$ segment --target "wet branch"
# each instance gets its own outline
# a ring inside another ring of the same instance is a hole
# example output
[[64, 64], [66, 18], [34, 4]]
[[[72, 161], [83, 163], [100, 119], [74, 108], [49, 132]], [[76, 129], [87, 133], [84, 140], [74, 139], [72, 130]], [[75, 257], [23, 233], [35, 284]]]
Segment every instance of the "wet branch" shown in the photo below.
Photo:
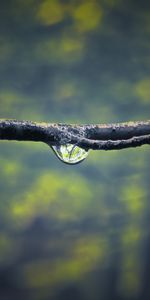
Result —
[[150, 144], [150, 121], [140, 122], [133, 122], [110, 124], [85, 125], [61, 124], [43, 123], [39, 123], [28, 121], [23, 121], [0, 119], [0, 139], [3, 140], [31, 141], [43, 142], [50, 145], [67, 144], [65, 143], [75, 144], [85, 149], [102, 150], [117, 150], [131, 147], [135, 147], [140, 146], [146, 144]]

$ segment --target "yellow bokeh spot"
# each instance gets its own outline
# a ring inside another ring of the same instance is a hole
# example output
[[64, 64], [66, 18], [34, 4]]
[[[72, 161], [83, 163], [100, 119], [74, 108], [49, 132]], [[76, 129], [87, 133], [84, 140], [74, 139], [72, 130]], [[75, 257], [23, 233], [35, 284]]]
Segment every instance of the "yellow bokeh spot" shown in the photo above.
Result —
[[141, 229], [139, 227], [133, 226], [129, 226], [124, 232], [121, 239], [124, 247], [128, 247], [128, 246], [130, 247], [132, 245], [136, 245], [139, 241], [141, 239], [142, 233]]
[[73, 38], [69, 37], [67, 38], [68, 37], [64, 38], [61, 41], [61, 47], [63, 52], [67, 54], [74, 53], [81, 50], [82, 48], [82, 42], [81, 44], [80, 39]]
[[28, 205], [28, 203], [17, 203], [13, 206], [12, 211], [13, 214], [16, 218], [19, 217], [21, 218], [24, 217], [25, 214], [27, 219], [28, 217], [28, 216], [32, 214], [32, 212], [31, 205]]
[[137, 95], [139, 99], [140, 98], [143, 102], [148, 103], [150, 103], [150, 78], [146, 78], [138, 82], [135, 86], [135, 91], [136, 97]]
[[9, 161], [5, 163], [4, 168], [4, 174], [10, 176], [14, 176], [18, 175], [18, 172], [20, 172], [20, 165], [14, 162], [11, 162]]
[[4, 180], [9, 181], [10, 186], [11, 184], [13, 185], [17, 183], [18, 179], [19, 175], [20, 176], [22, 169], [22, 165], [18, 162], [10, 160], [4, 159], [6, 158], [2, 158], [0, 159], [1, 169], [1, 175]]
[[65, 12], [64, 13], [64, 9], [61, 3], [57, 0], [45, 0], [47, 1], [42, 1], [41, 5], [40, 5], [38, 10], [37, 13], [37, 18], [43, 25], [47, 25], [47, 26], [55, 24], [60, 22], [63, 20]]
[[78, 261], [79, 261], [84, 265], [84, 269], [87, 271], [89, 269], [90, 269], [95, 266], [98, 260], [104, 260], [105, 256], [107, 250], [106, 241], [100, 237], [94, 236], [90, 237], [89, 235], [88, 237], [79, 239], [78, 243], [75, 245], [74, 250], [74, 255]]
[[142, 212], [145, 207], [145, 202], [144, 200], [146, 196], [144, 189], [139, 186], [133, 185], [124, 188], [122, 195], [122, 199], [123, 201], [126, 205], [130, 213], [137, 215], [138, 214], [142, 213]]
[[69, 63], [78, 61], [82, 56], [84, 48], [85, 45], [84, 40], [77, 36], [73, 36], [65, 34], [64, 34], [58, 38], [54, 38], [46, 41], [40, 44], [37, 48], [37, 56], [39, 56], [45, 61], [52, 63]]
[[82, 57], [84, 46], [84, 41], [79, 38], [80, 37], [74, 37], [76, 36], [71, 37], [70, 35], [64, 35], [59, 41], [57, 41], [58, 44], [55, 48], [55, 52], [59, 60], [60, 60], [63, 62], [72, 62], [77, 61]]
[[103, 13], [101, 7], [95, 2], [97, 1], [88, 1], [82, 3], [74, 9], [73, 13], [73, 17], [75, 22], [75, 26], [79, 32], [87, 32], [95, 29], [98, 27], [102, 20]]
[[50, 260], [40, 260], [35, 263], [26, 264], [22, 269], [22, 275], [25, 279], [27, 286], [32, 288], [52, 286], [61, 282], [61, 283], [69, 280], [73, 280], [77, 281], [84, 277], [86, 273], [90, 272], [98, 266], [96, 265], [105, 261], [107, 250], [108, 250], [104, 239], [98, 236], [88, 236], [82, 239], [82, 238], [78, 240], [74, 243], [70, 247], [66, 249], [68, 256], [59, 257], [52, 261]]
[[[60, 221], [65, 221], [77, 219], [82, 215], [86, 213], [88, 204], [90, 203], [92, 197], [92, 193], [90, 190], [89, 185], [87, 181], [81, 178], [77, 178], [76, 176], [71, 176], [72, 178], [65, 176], [60, 175], [53, 172], [53, 174], [50, 173], [41, 175], [33, 185], [23, 194], [16, 197], [11, 206], [9, 212], [10, 216], [10, 220], [13, 222], [14, 226], [25, 226], [32, 221], [36, 215], [41, 215], [49, 218], [53, 217]], [[63, 201], [61, 200], [63, 196]]]
[[2, 113], [9, 113], [13, 108], [14, 107], [18, 104], [18, 95], [17, 95], [12, 91], [13, 92], [2, 91], [0, 94], [0, 108]]

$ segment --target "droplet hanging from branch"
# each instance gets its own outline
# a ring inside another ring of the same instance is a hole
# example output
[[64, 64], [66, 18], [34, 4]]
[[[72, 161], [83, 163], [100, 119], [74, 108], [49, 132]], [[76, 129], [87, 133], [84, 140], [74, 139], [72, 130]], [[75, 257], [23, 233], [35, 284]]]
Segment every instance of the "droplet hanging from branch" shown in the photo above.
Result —
[[62, 161], [67, 164], [71, 164], [72, 165], [77, 164], [83, 161], [88, 155], [88, 152], [90, 151], [86, 151], [86, 150], [75, 145], [69, 144], [64, 144], [66, 145], [61, 145], [51, 146], [52, 149], [58, 158]]

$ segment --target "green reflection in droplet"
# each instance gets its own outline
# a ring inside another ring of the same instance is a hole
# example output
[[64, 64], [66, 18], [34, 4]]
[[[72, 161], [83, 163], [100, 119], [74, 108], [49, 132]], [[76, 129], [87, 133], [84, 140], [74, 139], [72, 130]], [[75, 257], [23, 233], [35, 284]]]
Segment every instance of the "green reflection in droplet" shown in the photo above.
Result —
[[70, 144], [67, 144], [63, 145], [51, 146], [52, 149], [58, 158], [65, 163], [70, 164], [77, 164], [83, 161], [88, 155], [88, 151], [75, 145]]

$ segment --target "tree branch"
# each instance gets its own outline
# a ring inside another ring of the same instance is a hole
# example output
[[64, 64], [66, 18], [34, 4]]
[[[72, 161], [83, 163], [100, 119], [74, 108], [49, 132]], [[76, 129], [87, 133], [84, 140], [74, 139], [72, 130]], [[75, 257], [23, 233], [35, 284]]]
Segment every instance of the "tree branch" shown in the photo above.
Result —
[[0, 119], [0, 140], [35, 141], [44, 142], [50, 145], [56, 145], [69, 143], [71, 144], [75, 144], [85, 149], [102, 150], [110, 150], [121, 149], [140, 146], [146, 144], [150, 144], [150, 121], [140, 122], [133, 122], [110, 124], [84, 125], [63, 124], [39, 123], [27, 121], [20, 121], [14, 120]]

